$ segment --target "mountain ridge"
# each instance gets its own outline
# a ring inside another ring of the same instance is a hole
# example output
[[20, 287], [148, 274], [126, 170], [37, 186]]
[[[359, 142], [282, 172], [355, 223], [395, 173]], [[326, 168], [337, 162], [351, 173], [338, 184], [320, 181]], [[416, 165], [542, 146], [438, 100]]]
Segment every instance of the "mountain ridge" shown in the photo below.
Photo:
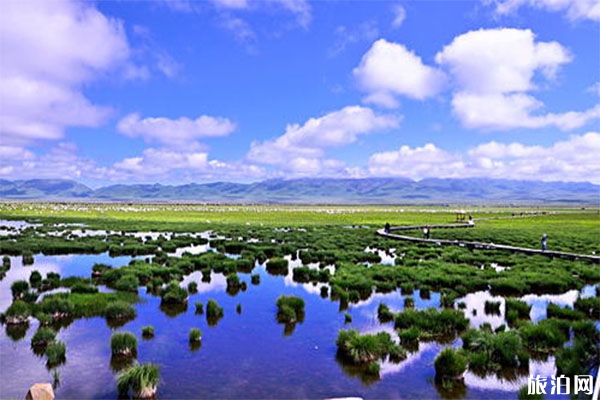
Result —
[[74, 180], [54, 179], [10, 180], [0, 180], [0, 200], [48, 200], [169, 202], [182, 201], [205, 203], [324, 204], [369, 204], [454, 203], [484, 202], [493, 203], [525, 202], [534, 203], [600, 203], [600, 185], [584, 182], [553, 182], [527, 181], [481, 178], [427, 178], [417, 182], [406, 178], [299, 178], [295, 179], [272, 179], [251, 183], [239, 183], [222, 181], [207, 183], [191, 183], [179, 185], [149, 184], [116, 184], [93, 189]]

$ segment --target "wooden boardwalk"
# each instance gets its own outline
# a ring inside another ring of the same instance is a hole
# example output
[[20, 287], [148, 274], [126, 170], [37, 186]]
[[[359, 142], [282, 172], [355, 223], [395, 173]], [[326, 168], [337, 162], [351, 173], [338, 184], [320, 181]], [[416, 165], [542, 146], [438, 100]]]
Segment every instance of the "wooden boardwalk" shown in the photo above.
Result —
[[378, 235], [392, 239], [441, 245], [448, 245], [464, 247], [471, 249], [504, 250], [529, 254], [563, 258], [573, 260], [590, 260], [596, 263], [600, 263], [600, 256], [557, 251], [528, 248], [491, 243], [456, 240], [419, 238], [393, 233], [395, 231], [402, 231], [420, 229], [445, 229], [468, 228], [472, 228], [476, 225], [468, 224], [452, 224], [448, 225], [432, 225], [410, 226], [403, 226], [391, 227], [387, 233], [384, 228], [377, 231]]

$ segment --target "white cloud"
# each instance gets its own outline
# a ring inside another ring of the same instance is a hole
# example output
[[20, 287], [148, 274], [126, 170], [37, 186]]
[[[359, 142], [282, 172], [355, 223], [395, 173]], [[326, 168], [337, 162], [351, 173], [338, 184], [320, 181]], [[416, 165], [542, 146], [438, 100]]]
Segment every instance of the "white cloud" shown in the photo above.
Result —
[[87, 182], [98, 182], [104, 184], [108, 182], [152, 182], [165, 181], [175, 183], [224, 180], [243, 181], [260, 179], [266, 177], [264, 169], [256, 165], [238, 162], [224, 162], [217, 160], [210, 160], [208, 154], [202, 151], [160, 148], [150, 148], [143, 151], [140, 155], [126, 158], [112, 165], [102, 166], [91, 160], [80, 156], [77, 147], [72, 143], [61, 143], [44, 154], [38, 155], [23, 148], [12, 146], [0, 146], [0, 179], [35, 179], [39, 178], [70, 179]]
[[416, 99], [423, 99], [434, 96], [440, 92], [445, 82], [445, 76], [441, 71], [423, 64], [421, 58], [401, 44], [389, 42], [384, 39], [377, 40], [363, 57], [359, 66], [352, 70], [360, 88], [368, 93], [366, 101], [389, 107], [395, 106], [396, 101], [394, 96], [401, 95]]
[[422, 147], [412, 148], [408, 146], [402, 146], [399, 150], [376, 153], [371, 156], [368, 163], [369, 173], [373, 176], [400, 176], [409, 177], [413, 179], [421, 179], [427, 177], [460, 177], [464, 167], [460, 155], [451, 154], [437, 147], [431, 142]]
[[584, 111], [572, 111], [560, 113], [545, 112], [543, 103], [528, 93], [533, 90], [537, 90], [536, 79], [540, 77], [552, 81], [562, 65], [571, 61], [572, 57], [568, 50], [556, 42], [536, 42], [534, 33], [528, 30], [502, 28], [473, 31], [460, 35], [436, 55], [436, 62], [449, 69], [455, 89], [452, 101], [453, 111], [464, 126], [471, 129], [502, 130], [517, 128], [538, 128], [554, 126], [562, 130], [569, 130], [578, 128], [600, 117], [600, 105]]
[[196, 140], [201, 138], [226, 136], [236, 129], [235, 124], [226, 118], [214, 117], [203, 115], [193, 120], [185, 117], [177, 119], [161, 118], [147, 118], [141, 119], [139, 114], [135, 113], [126, 116], [118, 123], [117, 128], [118, 132], [130, 137], [140, 137], [149, 142], [158, 142], [164, 145], [174, 147], [186, 147], [194, 144]]
[[[324, 155], [324, 149], [343, 146], [355, 142], [359, 136], [396, 127], [399, 123], [399, 117], [387, 115], [378, 115], [369, 108], [358, 106], [349, 106], [340, 110], [335, 111], [318, 118], [311, 118], [302, 125], [296, 124], [288, 125], [284, 134], [274, 140], [262, 142], [252, 142], [247, 158], [252, 161], [264, 164], [277, 165], [285, 169], [296, 170], [300, 169], [305, 170], [311, 169], [315, 171], [323, 164], [321, 159]], [[329, 167], [340, 167], [334, 163], [328, 163]]]
[[406, 11], [405, 9], [402, 5], [398, 4], [394, 6], [393, 6], [392, 10], [394, 17], [393, 21], [392, 22], [392, 27], [394, 28], [398, 28], [402, 25], [406, 18]]
[[572, 59], [567, 49], [556, 42], [535, 42], [535, 36], [532, 31], [515, 29], [502, 28], [472, 31], [458, 36], [440, 52], [436, 56], [436, 62], [448, 68], [459, 90], [471, 93], [504, 93], [528, 91], [535, 88], [532, 80], [536, 71], [540, 71], [544, 76], [549, 78], [553, 77], [560, 65], [567, 63]]
[[600, 104], [588, 110], [581, 112], [549, 113], [538, 115], [533, 115], [534, 112], [543, 108], [543, 103], [529, 95], [520, 93], [510, 94], [489, 94], [481, 95], [459, 92], [454, 95], [452, 102], [454, 112], [465, 127], [472, 129], [505, 130], [517, 128], [538, 128], [554, 126], [562, 130], [570, 130], [584, 126], [589, 122], [600, 118]]
[[495, 141], [479, 145], [471, 149], [464, 154], [448, 152], [430, 143], [422, 147], [413, 148], [403, 145], [399, 150], [377, 153], [370, 157], [368, 165], [368, 176], [400, 176], [420, 179], [428, 177], [451, 178], [483, 177], [503, 179], [557, 181], [587, 181], [600, 184], [600, 150], [600, 132], [589, 132], [582, 135], [573, 135], [568, 140], [558, 141], [548, 146], [529, 146], [519, 143], [503, 144]]
[[190, 182], [224, 180], [255, 180], [265, 176], [264, 169], [253, 164], [241, 163], [229, 163], [216, 160], [209, 160], [207, 152], [183, 151], [178, 151], [162, 148], [156, 149], [150, 148], [143, 151], [140, 156], [128, 158], [116, 163], [111, 168], [104, 170], [104, 179], [109, 179], [115, 181], [162, 181], [167, 180], [171, 182]]
[[2, 1], [0, 5], [0, 36], [2, 40], [2, 56], [0, 60], [0, 105], [0, 130], [4, 144], [22, 145], [40, 139], [58, 139], [63, 136], [65, 128], [72, 126], [98, 126], [108, 113], [108, 109], [94, 105], [81, 93], [81, 86], [103, 73], [130, 65], [130, 50], [121, 22], [107, 17], [101, 13], [90, 3], [31, 1]]
[[[496, 14], [503, 15], [512, 14], [517, 11], [520, 7], [525, 6], [541, 9], [553, 12], [566, 12], [567, 17], [571, 20], [575, 20], [586, 19], [594, 21], [600, 21], [600, 3], [596, 0], [496, 0], [492, 2], [496, 7]], [[485, 0], [486, 4], [491, 2], [489, 0]]]

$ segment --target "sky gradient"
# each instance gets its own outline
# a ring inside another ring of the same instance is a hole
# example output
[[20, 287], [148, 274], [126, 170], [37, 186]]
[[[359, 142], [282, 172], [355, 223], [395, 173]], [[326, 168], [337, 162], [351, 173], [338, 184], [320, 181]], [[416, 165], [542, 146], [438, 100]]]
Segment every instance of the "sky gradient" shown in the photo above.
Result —
[[233, 0], [191, 1], [57, 1], [5, 0], [0, 3], [0, 179], [67, 178], [94, 186], [116, 183], [180, 183], [224, 181], [248, 182], [273, 178], [314, 177], [406, 177], [417, 180], [429, 177], [482, 177], [550, 181], [600, 181], [600, 2], [589, 0], [377, 1]]

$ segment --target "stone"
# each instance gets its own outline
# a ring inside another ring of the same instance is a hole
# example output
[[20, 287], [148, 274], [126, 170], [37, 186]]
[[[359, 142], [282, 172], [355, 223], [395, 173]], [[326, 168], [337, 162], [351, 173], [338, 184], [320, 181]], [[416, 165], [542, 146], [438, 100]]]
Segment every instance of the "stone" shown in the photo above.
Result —
[[52, 400], [55, 398], [53, 389], [51, 383], [39, 383], [32, 385], [24, 399], [26, 400]]

